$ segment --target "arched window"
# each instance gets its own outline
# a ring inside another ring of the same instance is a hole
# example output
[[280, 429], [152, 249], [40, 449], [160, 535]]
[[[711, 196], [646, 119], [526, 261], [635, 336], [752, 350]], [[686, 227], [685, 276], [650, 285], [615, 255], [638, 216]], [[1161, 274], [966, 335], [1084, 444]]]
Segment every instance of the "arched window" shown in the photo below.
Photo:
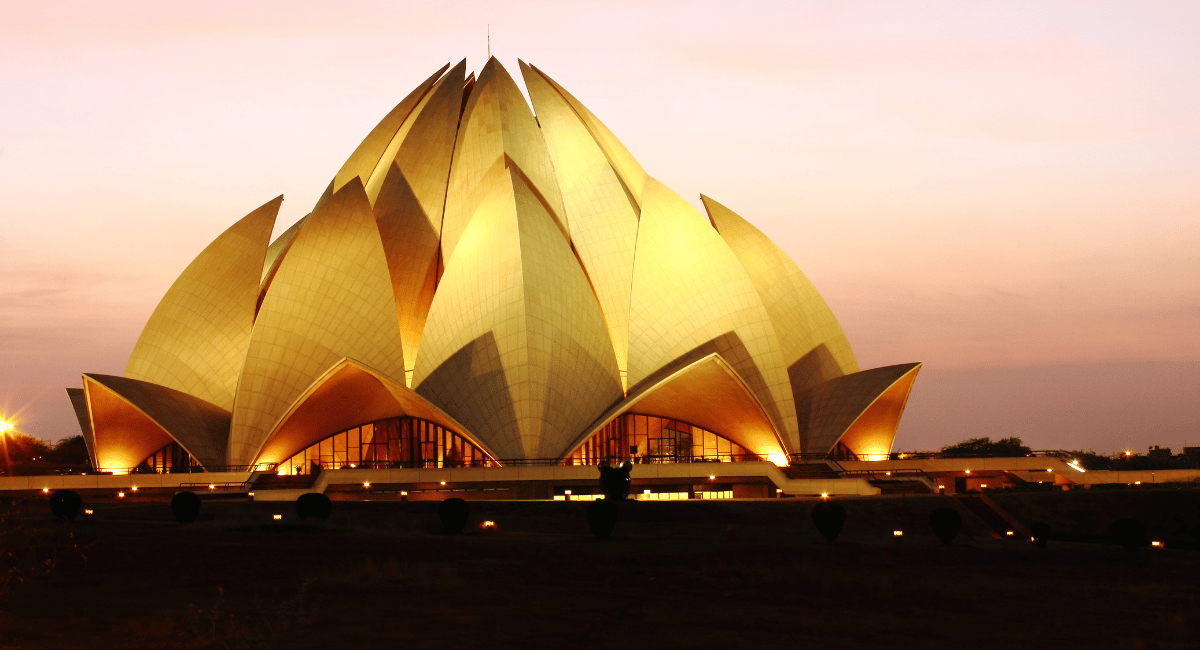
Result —
[[500, 466], [493, 459], [461, 435], [427, 420], [404, 416], [371, 422], [329, 436], [298, 452], [277, 467], [280, 474], [311, 474], [318, 466], [322, 469], [363, 468], [423, 468]]
[[174, 440], [151, 454], [131, 471], [135, 473], [157, 473], [161, 474], [170, 473], [177, 473], [200, 472], [204, 471], [198, 462], [182, 447]]
[[593, 465], [605, 460], [612, 462], [631, 460], [635, 463], [671, 463], [756, 461], [765, 459], [720, 435], [683, 421], [651, 415], [626, 413], [613, 420], [589, 438], [564, 461], [568, 465]]

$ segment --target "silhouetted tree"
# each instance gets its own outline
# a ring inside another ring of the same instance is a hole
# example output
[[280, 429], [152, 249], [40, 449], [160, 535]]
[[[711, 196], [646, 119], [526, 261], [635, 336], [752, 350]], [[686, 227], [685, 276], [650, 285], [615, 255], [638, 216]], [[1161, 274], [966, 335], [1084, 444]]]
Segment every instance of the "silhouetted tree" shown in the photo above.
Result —
[[439, 515], [444, 531], [448, 534], [457, 534], [463, 531], [467, 523], [469, 512], [469, 504], [461, 498], [456, 497], [452, 497], [444, 500], [439, 506]]
[[201, 500], [195, 493], [188, 491], [183, 491], [174, 495], [171, 501], [171, 510], [177, 522], [182, 524], [195, 522], [201, 508]]
[[962, 520], [961, 514], [957, 510], [947, 507], [944, 507], [933, 510], [929, 517], [930, 524], [935, 534], [945, 545], [949, 546], [960, 531], [961, 530]]
[[994, 441], [987, 437], [970, 439], [941, 448], [940, 452], [943, 456], [952, 457], [1022, 457], [1032, 452], [1031, 448], [1025, 445], [1020, 438], [1015, 437], [1005, 438]]
[[51, 512], [57, 517], [65, 521], [71, 521], [76, 517], [82, 505], [82, 498], [78, 493], [68, 489], [61, 489], [54, 492], [50, 498], [50, 504]]
[[331, 502], [327, 496], [321, 493], [310, 492], [301, 495], [296, 501], [296, 510], [297, 514], [302, 520], [310, 518], [314, 518], [324, 521], [330, 516], [332, 507]]
[[829, 542], [833, 542], [840, 534], [847, 516], [846, 510], [841, 504], [830, 501], [822, 501], [814, 506], [811, 515], [813, 521], [820, 534]]

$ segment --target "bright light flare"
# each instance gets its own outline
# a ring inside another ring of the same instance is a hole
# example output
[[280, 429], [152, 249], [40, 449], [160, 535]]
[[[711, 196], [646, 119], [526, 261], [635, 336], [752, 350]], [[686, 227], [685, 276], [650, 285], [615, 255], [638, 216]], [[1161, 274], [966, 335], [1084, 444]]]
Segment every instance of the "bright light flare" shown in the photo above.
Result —
[[85, 515], [89, 515], [89, 516], [94, 514], [94, 511], [91, 509], [85, 509]]
[[370, 488], [370, 482], [364, 482], [363, 485], [364, 488]]
[[788, 457], [780, 451], [775, 451], [768, 454], [768, 460], [778, 467], [788, 467], [790, 464]]
[[124, 498], [125, 496], [125, 492], [121, 491], [120, 493], [119, 491], [117, 496], [120, 498]]
[[1014, 531], [1008, 530], [1010, 531], [1006, 531], [1006, 536], [1011, 537], [1015, 536], [1014, 535]]
[[273, 520], [282, 520], [283, 516], [282, 514], [273, 514]]
[[901, 530], [894, 530], [893, 532], [893, 536], [896, 537], [902, 537], [905, 533]]
[[1155, 540], [1151, 542], [1151, 546], [1156, 548], [1160, 548], [1163, 546], [1163, 542]]

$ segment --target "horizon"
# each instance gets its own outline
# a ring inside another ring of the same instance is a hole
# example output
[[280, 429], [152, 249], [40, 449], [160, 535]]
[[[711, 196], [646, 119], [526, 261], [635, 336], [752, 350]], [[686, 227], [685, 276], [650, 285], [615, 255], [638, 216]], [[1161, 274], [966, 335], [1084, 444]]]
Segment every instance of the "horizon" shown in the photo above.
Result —
[[[0, 29], [11, 55], [1, 61], [11, 111], [0, 136], [0, 411], [18, 412], [25, 433], [53, 441], [79, 434], [64, 387], [79, 386], [81, 372], [120, 375], [144, 323], [176, 276], [217, 235], [264, 201], [284, 193], [275, 235], [305, 215], [349, 153], [396, 102], [442, 64], [468, 58], [468, 71], [483, 67], [487, 25], [492, 53], [514, 74], [518, 55], [561, 83], [606, 124], [650, 173], [698, 207], [701, 191], [735, 211], [777, 242], [812, 280], [837, 316], [863, 368], [923, 361], [893, 450], [934, 449], [974, 437], [1019, 437], [1035, 449], [1090, 449], [1103, 453], [1200, 444], [1200, 194], [1195, 183], [1200, 167], [1199, 8], [1185, 3], [1089, 11], [1073, 2], [964, 7], [953, 3], [806, 3], [784, 11], [766, 3], [740, 5], [737, 15], [679, 10], [674, 2], [577, 9], [537, 3], [536, 19], [509, 8], [499, 17], [468, 10], [373, 8], [362, 12], [258, 2], [245, 12], [217, 2], [187, 9], [129, 2], [99, 10], [84, 4], [0, 8]], [[587, 20], [586, 34], [562, 29]]]

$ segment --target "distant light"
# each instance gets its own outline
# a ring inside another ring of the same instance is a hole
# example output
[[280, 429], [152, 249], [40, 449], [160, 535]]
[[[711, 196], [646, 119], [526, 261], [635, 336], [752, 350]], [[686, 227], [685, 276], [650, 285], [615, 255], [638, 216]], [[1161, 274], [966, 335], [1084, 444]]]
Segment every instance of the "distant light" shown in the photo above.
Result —
[[91, 509], [85, 509], [85, 515], [93, 515], [93, 510]]
[[1046, 472], [1053, 472], [1053, 470], [1052, 468], [1048, 468], [1047, 470], [1046, 468]]
[[786, 467], [790, 465], [790, 461], [786, 455], [779, 451], [773, 451], [768, 454], [768, 460], [779, 467]]
[[286, 468], [280, 468], [278, 469], [277, 470], [277, 475], [281, 476], [285, 476], [289, 474]]
[[890, 471], [888, 471], [884, 473], [886, 474], [884, 475], [890, 476], [892, 473]]
[[1010, 530], [1008, 531], [1006, 531], [1006, 535], [1010, 537], [1014, 536], [1014, 531]]
[[710, 475], [708, 478], [711, 480], [715, 480], [716, 476], [714, 475]]
[[283, 516], [282, 514], [273, 514], [273, 520], [282, 520]]
[[250, 497], [252, 497], [256, 494], [253, 492], [249, 492], [248, 495]]
[[982, 489], [983, 488], [987, 488], [989, 486], [986, 484], [981, 484]]
[[1160, 541], [1151, 541], [1151, 546], [1154, 547], [1162, 547], [1163, 543]]
[[901, 530], [894, 530], [893, 532], [893, 536], [896, 537], [902, 537], [905, 533]]
[[442, 481], [441, 480], [440, 485], [446, 485], [446, 481]]
[[125, 493], [122, 491], [117, 493], [119, 498], [123, 498], [125, 497]]
[[132, 486], [131, 489], [134, 493], [135, 492], [138, 490], [138, 487], [136, 486]]
[[828, 498], [829, 495], [828, 492], [824, 492], [819, 495], [823, 498]]
[[351, 468], [356, 468], [356, 465], [352, 463], [350, 465]]
[[43, 493], [48, 493], [49, 491], [49, 489], [44, 487], [42, 490]]
[[407, 496], [408, 494], [408, 492], [406, 491], [402, 491], [400, 492], [401, 496]]
[[370, 487], [370, 483], [369, 481], [367, 482], [363, 482], [363, 486], [364, 488], [368, 488]]
[[1141, 483], [1141, 481], [1135, 481], [1134, 485], [1140, 485]]
[[1082, 473], [1086, 473], [1086, 470], [1080, 466], [1078, 460], [1073, 460], [1067, 464], [1073, 468]]
[[568, 489], [569, 490], [565, 490], [565, 494], [567, 495], [571, 495], [572, 493], [572, 491]]
[[645, 489], [644, 492], [645, 495], [647, 495], [651, 494], [651, 490], [649, 489]]
[[214, 484], [210, 484], [208, 487], [208, 489], [212, 490], [215, 489], [215, 485]]
[[966, 469], [965, 472], [966, 474], [970, 474], [971, 472], [971, 470], [970, 469]]
[[496, 528], [496, 523], [491, 520], [486, 520], [482, 522], [481, 527], [485, 529], [492, 529]]

